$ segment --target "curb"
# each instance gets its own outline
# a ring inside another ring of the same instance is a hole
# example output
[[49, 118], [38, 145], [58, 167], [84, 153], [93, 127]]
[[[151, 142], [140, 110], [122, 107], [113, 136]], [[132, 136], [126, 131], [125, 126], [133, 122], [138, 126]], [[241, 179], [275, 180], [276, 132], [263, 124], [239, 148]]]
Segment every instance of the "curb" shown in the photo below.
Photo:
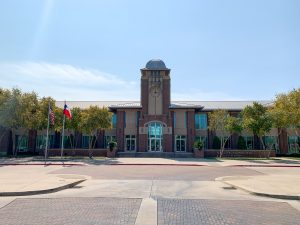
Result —
[[69, 163], [46, 163], [48, 164], [42, 163], [3, 163], [5, 164], [0, 164], [0, 166], [13, 166], [24, 165], [22, 166], [26, 165], [35, 166], [35, 165], [40, 166], [86, 166], [85, 164], [81, 164]]
[[35, 195], [51, 193], [57, 192], [63, 190], [70, 188], [71, 188], [86, 180], [87, 179], [81, 179], [83, 180], [76, 181], [72, 183], [61, 186], [55, 188], [40, 190], [31, 191], [17, 192], [0, 192], [0, 196], [24, 196]]
[[220, 181], [234, 188], [239, 189], [248, 193], [252, 195], [266, 197], [279, 199], [290, 200], [300, 200], [300, 196], [298, 195], [287, 195], [275, 194], [271, 194], [259, 192], [251, 191], [245, 188], [241, 187], [237, 185], [232, 184], [228, 182], [224, 181], [222, 177], [218, 178], [216, 178], [215, 181]]
[[187, 166], [196, 167], [207, 166], [209, 165], [193, 164], [166, 164], [168, 163], [163, 164], [157, 163], [158, 164], [152, 163], [148, 163], [150, 164], [144, 163], [128, 163], [124, 164], [118, 163], [108, 163], [110, 164], [106, 164], [104, 165], [120, 166]]
[[295, 168], [300, 168], [300, 165], [230, 165], [227, 167], [283, 167], [290, 168], [288, 167]]

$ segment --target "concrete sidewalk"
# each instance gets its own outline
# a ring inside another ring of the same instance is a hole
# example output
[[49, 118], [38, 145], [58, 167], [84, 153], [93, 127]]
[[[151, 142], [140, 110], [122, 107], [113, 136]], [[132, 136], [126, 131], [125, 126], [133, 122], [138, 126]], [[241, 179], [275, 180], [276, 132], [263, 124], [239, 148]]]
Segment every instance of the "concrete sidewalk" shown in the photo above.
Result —
[[[116, 158], [97, 157], [90, 159], [87, 157], [64, 158], [62, 159], [56, 157], [52, 158], [48, 158], [47, 165], [51, 166], [60, 165], [71, 166], [94, 165], [167, 165], [190, 166], [231, 166], [254, 167], [300, 167], [300, 160], [287, 159], [283, 158], [272, 158], [269, 160], [260, 160], [246, 159], [234, 160], [236, 159], [204, 158], [201, 159], [197, 158], [124, 158], [126, 157]], [[40, 157], [31, 157], [27, 158], [0, 158], [0, 166], [11, 165], [44, 165], [44, 160]]]
[[0, 169], [0, 196], [21, 196], [41, 194], [50, 193], [56, 192], [61, 190], [73, 187], [78, 184], [84, 181], [89, 178], [87, 176], [77, 175], [72, 175], [56, 174], [58, 175], [47, 174], [57, 168], [38, 167], [40, 168], [29, 166], [17, 166], [19, 167], [11, 166], [5, 166]]
[[243, 190], [253, 195], [269, 197], [281, 199], [300, 200], [300, 168], [255, 168], [254, 170], [260, 172], [265, 175], [257, 176], [230, 176], [217, 178], [216, 180], [232, 186], [233, 187]]

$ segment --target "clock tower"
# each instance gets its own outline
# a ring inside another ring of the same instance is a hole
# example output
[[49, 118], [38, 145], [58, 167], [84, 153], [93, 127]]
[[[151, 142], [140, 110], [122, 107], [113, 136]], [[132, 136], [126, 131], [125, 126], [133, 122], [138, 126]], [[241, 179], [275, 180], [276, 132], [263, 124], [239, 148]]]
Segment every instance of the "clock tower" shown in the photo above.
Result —
[[143, 107], [143, 114], [148, 115], [157, 116], [166, 115], [169, 113], [170, 99], [170, 69], [167, 68], [162, 60], [150, 60], [146, 65], [145, 69], [141, 69], [141, 103]]
[[172, 121], [171, 114], [169, 110], [170, 104], [170, 69], [167, 68], [162, 60], [154, 59], [147, 63], [145, 68], [141, 69], [141, 104], [142, 108], [139, 120], [139, 151], [152, 151], [167, 152], [172, 151]]

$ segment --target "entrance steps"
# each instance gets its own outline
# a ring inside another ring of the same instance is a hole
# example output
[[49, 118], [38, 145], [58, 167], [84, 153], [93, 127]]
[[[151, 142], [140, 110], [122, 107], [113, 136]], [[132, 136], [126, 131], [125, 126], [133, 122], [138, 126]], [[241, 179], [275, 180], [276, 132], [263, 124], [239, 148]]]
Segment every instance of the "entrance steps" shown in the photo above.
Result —
[[182, 153], [178, 152], [179, 153], [175, 152], [117, 152], [117, 157], [131, 157], [152, 158], [150, 157], [155, 158], [190, 158], [194, 157], [193, 153], [187, 152]]

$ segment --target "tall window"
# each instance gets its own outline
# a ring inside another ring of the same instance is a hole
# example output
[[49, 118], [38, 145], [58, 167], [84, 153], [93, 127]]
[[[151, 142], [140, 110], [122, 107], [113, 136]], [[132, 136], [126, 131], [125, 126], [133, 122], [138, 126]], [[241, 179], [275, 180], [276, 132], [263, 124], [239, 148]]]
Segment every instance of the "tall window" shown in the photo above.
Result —
[[126, 150], [129, 151], [135, 151], [136, 147], [136, 140], [135, 135], [127, 135], [125, 136], [125, 140]]
[[183, 152], [187, 151], [186, 150], [186, 136], [184, 135], [176, 135], [175, 139], [175, 143], [176, 151]]
[[[36, 149], [41, 149], [39, 150], [45, 149], [46, 139], [46, 135], [37, 135], [36, 138]], [[49, 145], [48, 146], [49, 148]]]
[[83, 135], [82, 138], [82, 148], [88, 149], [89, 147], [89, 136], [87, 135]]
[[277, 136], [264, 136], [263, 139], [265, 146], [267, 149], [278, 150], [278, 140]]
[[247, 151], [248, 150], [252, 150], [253, 148], [253, 136], [244, 136], [243, 138], [244, 138]]
[[288, 153], [291, 154], [296, 153], [300, 153], [300, 138], [297, 136], [288, 136]]
[[198, 129], [207, 129], [207, 114], [203, 113], [199, 114], [195, 114], [195, 128]]
[[176, 128], [176, 112], [174, 112], [173, 117], [173, 127]]
[[72, 148], [73, 137], [68, 135], [69, 136], [64, 136], [64, 147], [65, 149], [69, 149]]
[[117, 120], [117, 115], [114, 113], [112, 116], [112, 128], [116, 128]]
[[124, 112], [124, 128], [126, 128], [126, 112]]
[[27, 152], [28, 150], [28, 136], [26, 135], [16, 135], [16, 150], [20, 152]]
[[203, 143], [204, 149], [208, 149], [208, 145], [207, 136], [196, 136], [195, 139], [195, 141], [201, 141]]

